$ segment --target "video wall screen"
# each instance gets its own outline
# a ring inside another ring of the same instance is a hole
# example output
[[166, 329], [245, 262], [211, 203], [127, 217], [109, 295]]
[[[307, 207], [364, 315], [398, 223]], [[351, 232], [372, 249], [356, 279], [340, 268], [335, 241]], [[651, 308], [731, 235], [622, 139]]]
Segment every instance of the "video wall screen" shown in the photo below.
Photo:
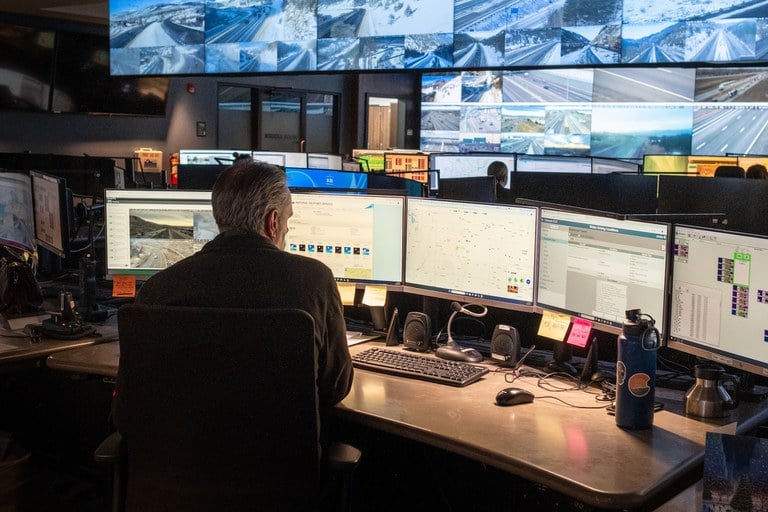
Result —
[[584, 156], [630, 159], [641, 159], [645, 154], [666, 155], [768, 154], [768, 137], [762, 136], [768, 125], [768, 67], [676, 68], [661, 67], [625, 68], [606, 68], [450, 71], [425, 73], [422, 78], [420, 147], [422, 151], [457, 152], [496, 152], [541, 155]]
[[764, 42], [768, 5], [738, 0], [703, 2], [693, 0], [650, 2], [643, 0], [607, 0], [596, 2], [581, 0], [536, 0], [486, 3], [454, 0], [361, 1], [329, 0], [191, 0], [183, 3], [172, 0], [113, 0], [109, 3], [113, 74], [181, 74], [332, 71], [394, 69], [464, 69], [489, 67], [630, 64], [634, 63], [757, 62], [764, 59], [768, 50]]

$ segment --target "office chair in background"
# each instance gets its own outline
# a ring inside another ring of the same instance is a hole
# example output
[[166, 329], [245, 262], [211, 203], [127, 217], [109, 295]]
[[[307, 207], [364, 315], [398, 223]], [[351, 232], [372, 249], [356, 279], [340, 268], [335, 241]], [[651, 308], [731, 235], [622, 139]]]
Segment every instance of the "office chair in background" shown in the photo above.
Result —
[[349, 507], [351, 476], [361, 453], [350, 445], [336, 444], [329, 447], [322, 463], [319, 457], [319, 416], [315, 377], [316, 353], [313, 339], [314, 321], [306, 311], [292, 309], [265, 310], [129, 305], [119, 308], [118, 321], [120, 344], [121, 390], [127, 400], [127, 422], [124, 440], [117, 432], [105, 440], [95, 452], [96, 461], [115, 463], [114, 511], [171, 511], [314, 510], [319, 508], [327, 466], [331, 468], [342, 483], [333, 509], [340, 510]]
[[745, 171], [742, 167], [738, 166], [727, 165], [723, 165], [716, 168], [714, 174], [715, 177], [721, 177], [744, 178], [745, 176]]

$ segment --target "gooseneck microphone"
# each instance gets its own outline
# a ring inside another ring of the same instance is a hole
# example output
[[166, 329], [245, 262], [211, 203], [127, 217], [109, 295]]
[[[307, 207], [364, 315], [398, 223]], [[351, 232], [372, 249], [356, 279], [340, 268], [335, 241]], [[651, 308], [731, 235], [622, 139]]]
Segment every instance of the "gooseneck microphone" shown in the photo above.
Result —
[[455, 301], [450, 304], [452, 311], [447, 324], [447, 342], [435, 351], [436, 356], [444, 359], [471, 362], [479, 362], [483, 360], [482, 354], [477, 350], [470, 348], [464, 348], [454, 341], [451, 330], [452, 321], [459, 312], [474, 317], [479, 318], [487, 315], [487, 307], [480, 305], [475, 305], [483, 309], [479, 313], [468, 309], [470, 304], [463, 305]]

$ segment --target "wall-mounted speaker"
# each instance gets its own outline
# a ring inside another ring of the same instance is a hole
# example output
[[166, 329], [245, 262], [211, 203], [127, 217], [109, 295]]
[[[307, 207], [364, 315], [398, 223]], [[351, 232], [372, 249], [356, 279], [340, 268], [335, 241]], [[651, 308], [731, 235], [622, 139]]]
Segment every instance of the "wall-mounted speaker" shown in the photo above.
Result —
[[432, 333], [430, 317], [422, 312], [409, 312], [405, 318], [403, 330], [403, 343], [405, 348], [421, 352], [425, 352], [430, 349], [431, 331]]
[[502, 324], [497, 324], [493, 332], [491, 342], [491, 359], [504, 365], [514, 366], [520, 358], [521, 345], [519, 333], [515, 327]]

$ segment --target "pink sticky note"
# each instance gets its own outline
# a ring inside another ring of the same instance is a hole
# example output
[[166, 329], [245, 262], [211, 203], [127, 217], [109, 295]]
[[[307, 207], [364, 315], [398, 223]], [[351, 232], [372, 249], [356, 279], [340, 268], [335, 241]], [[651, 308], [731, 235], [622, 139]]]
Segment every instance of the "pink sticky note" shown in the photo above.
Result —
[[569, 344], [584, 348], [588, 344], [592, 323], [588, 320], [576, 317], [575, 316], [572, 320], [572, 324], [570, 332], [566, 341]]

